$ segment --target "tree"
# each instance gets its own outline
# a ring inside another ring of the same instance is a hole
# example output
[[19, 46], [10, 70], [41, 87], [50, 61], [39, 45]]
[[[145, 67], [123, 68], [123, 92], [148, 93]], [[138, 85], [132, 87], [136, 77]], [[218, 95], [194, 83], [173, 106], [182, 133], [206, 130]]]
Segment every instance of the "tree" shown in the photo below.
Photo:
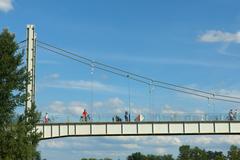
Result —
[[206, 154], [205, 150], [203, 150], [197, 147], [193, 147], [195, 148], [190, 149], [190, 159], [197, 160], [208, 160], [207, 157], [207, 152]]
[[224, 152], [220, 152], [214, 151], [216, 152], [210, 151], [208, 151], [207, 154], [207, 159], [210, 160], [226, 160], [226, 158], [223, 153]]
[[13, 160], [17, 159], [22, 160], [29, 160], [34, 158], [38, 156], [38, 152], [36, 151], [36, 147], [40, 136], [34, 129], [35, 124], [39, 121], [40, 115], [36, 110], [35, 111], [36, 107], [33, 103], [33, 107], [25, 112], [18, 116], [16, 115], [15, 110], [18, 107], [24, 107], [27, 97], [26, 91], [26, 87], [27, 81], [32, 77], [29, 77], [25, 67], [23, 64], [23, 52], [17, 52], [18, 46], [15, 40], [15, 35], [11, 33], [5, 28], [0, 35], [0, 116], [0, 159], [7, 160]]
[[137, 152], [135, 153], [134, 153], [126, 158], [128, 159], [126, 160], [146, 160], [146, 156], [140, 153], [141, 152]]
[[190, 158], [190, 146], [188, 145], [181, 145], [183, 146], [179, 147], [179, 154], [177, 159], [180, 160], [189, 160]]
[[[237, 148], [239, 147], [233, 145], [231, 146], [227, 157], [220, 151], [206, 151], [205, 149], [201, 149], [197, 147], [192, 148], [188, 145], [183, 145], [179, 147], [179, 154], [177, 160], [240, 160], [240, 148]], [[127, 157], [127, 160], [174, 160], [173, 156], [169, 154], [163, 155], [158, 155], [148, 154], [147, 156], [143, 154], [140, 152], [135, 152], [137, 153], [133, 153]], [[89, 159], [84, 158], [80, 160], [91, 160]]]
[[191, 148], [189, 147], [191, 146], [185, 145], [184, 145], [179, 148], [179, 152], [180, 152], [177, 159], [180, 160], [187, 160], [185, 159], [190, 160], [209, 160], [208, 157], [208, 155], [206, 151], [197, 147]]
[[240, 160], [240, 150], [237, 146], [233, 145], [231, 147], [230, 145], [230, 150], [228, 152], [228, 159], [231, 160]]
[[154, 155], [150, 154], [152, 155], [147, 155], [146, 158], [148, 160], [159, 160], [159, 156], [155, 155]]
[[148, 160], [173, 160], [175, 159], [171, 156], [173, 155], [147, 155], [146, 158]]
[[113, 160], [110, 158], [99, 159], [93, 158], [88, 158], [90, 159], [86, 158], [81, 158], [81, 160]]
[[174, 160], [173, 156], [168, 154], [167, 155], [159, 156], [160, 157], [159, 160]]

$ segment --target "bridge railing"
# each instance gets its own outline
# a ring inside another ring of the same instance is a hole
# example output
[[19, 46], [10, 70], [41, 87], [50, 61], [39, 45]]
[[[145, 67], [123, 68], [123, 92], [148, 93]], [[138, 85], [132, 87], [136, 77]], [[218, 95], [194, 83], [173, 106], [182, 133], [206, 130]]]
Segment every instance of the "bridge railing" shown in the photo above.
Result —
[[[165, 113], [157, 114], [153, 113], [151, 114], [147, 113], [149, 114], [142, 114], [144, 118], [143, 121], [192, 121], [223, 121], [230, 120], [230, 118], [227, 113], [175, 113], [177, 114], [171, 113]], [[53, 115], [49, 114], [49, 122], [61, 123], [70, 122], [86, 122], [85, 120], [81, 118], [81, 115], [78, 116], [74, 115]], [[90, 114], [90, 119], [87, 119], [87, 122], [112, 122], [115, 115], [113, 114]], [[133, 115], [130, 115], [130, 121], [135, 121], [135, 118], [139, 115], [135, 114], [131, 114]], [[240, 114], [238, 114], [233, 117], [233, 120], [240, 120]], [[124, 116], [124, 114], [120, 115], [119, 113], [117, 117], [120, 117], [122, 121], [125, 121]], [[40, 122], [44, 122], [44, 117], [42, 117]]]

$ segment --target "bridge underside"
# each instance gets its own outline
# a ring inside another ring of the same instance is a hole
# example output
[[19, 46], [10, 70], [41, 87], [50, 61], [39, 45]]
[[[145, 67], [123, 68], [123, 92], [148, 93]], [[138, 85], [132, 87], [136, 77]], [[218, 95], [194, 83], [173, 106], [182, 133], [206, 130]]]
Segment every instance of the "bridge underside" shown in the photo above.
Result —
[[240, 121], [195, 121], [193, 122], [134, 122], [106, 122], [72, 123], [51, 123], [43, 124], [45, 123], [37, 124], [36, 128], [38, 132], [42, 132], [42, 139], [48, 139], [64, 137], [85, 136], [130, 136], [163, 135], [215, 135], [226, 134], [224, 135], [233, 134], [240, 134]]

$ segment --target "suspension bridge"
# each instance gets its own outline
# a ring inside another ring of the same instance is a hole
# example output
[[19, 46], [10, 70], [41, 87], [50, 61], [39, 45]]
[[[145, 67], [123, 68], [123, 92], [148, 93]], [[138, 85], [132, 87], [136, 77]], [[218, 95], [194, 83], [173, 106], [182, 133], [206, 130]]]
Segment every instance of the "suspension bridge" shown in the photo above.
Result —
[[[129, 136], [158, 135], [220, 135], [240, 134], [240, 120], [238, 116], [236, 116], [233, 121], [229, 119], [229, 115], [218, 115], [201, 114], [197, 115], [181, 115], [180, 117], [176, 116], [164, 118], [160, 115], [136, 121], [132, 120], [124, 121], [111, 121], [111, 119], [105, 120], [98, 120], [92, 115], [91, 120], [80, 122], [79, 121], [73, 122], [50, 122], [46, 123], [42, 122], [37, 124], [35, 128], [38, 132], [42, 132], [42, 139], [48, 139], [64, 137], [85, 136]], [[212, 93], [207, 91], [200, 90], [157, 80], [111, 66], [68, 51], [37, 39], [34, 27], [33, 25], [27, 25], [27, 39], [18, 43], [21, 49], [26, 47], [27, 57], [27, 69], [31, 76], [31, 79], [27, 85], [27, 92], [29, 97], [26, 103], [26, 108], [31, 108], [33, 102], [35, 104], [35, 90], [36, 86], [35, 81], [36, 73], [35, 69], [36, 63], [36, 48], [38, 47], [57, 55], [67, 58], [85, 65], [93, 69], [101, 70], [142, 84], [151, 87], [161, 88], [172, 91], [190, 95], [210, 100], [223, 101], [231, 103], [240, 103], [240, 97]], [[25, 43], [27, 45], [20, 46]]]

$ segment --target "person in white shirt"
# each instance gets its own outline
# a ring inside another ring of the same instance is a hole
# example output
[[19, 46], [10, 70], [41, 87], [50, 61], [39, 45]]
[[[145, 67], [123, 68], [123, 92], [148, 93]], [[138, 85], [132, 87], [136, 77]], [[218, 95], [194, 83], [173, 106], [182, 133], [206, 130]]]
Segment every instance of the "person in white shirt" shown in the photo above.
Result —
[[233, 119], [236, 120], [237, 120], [237, 115], [238, 113], [236, 108], [233, 114]]
[[48, 123], [49, 117], [48, 119], [48, 114], [47, 111], [44, 117], [44, 123]]

